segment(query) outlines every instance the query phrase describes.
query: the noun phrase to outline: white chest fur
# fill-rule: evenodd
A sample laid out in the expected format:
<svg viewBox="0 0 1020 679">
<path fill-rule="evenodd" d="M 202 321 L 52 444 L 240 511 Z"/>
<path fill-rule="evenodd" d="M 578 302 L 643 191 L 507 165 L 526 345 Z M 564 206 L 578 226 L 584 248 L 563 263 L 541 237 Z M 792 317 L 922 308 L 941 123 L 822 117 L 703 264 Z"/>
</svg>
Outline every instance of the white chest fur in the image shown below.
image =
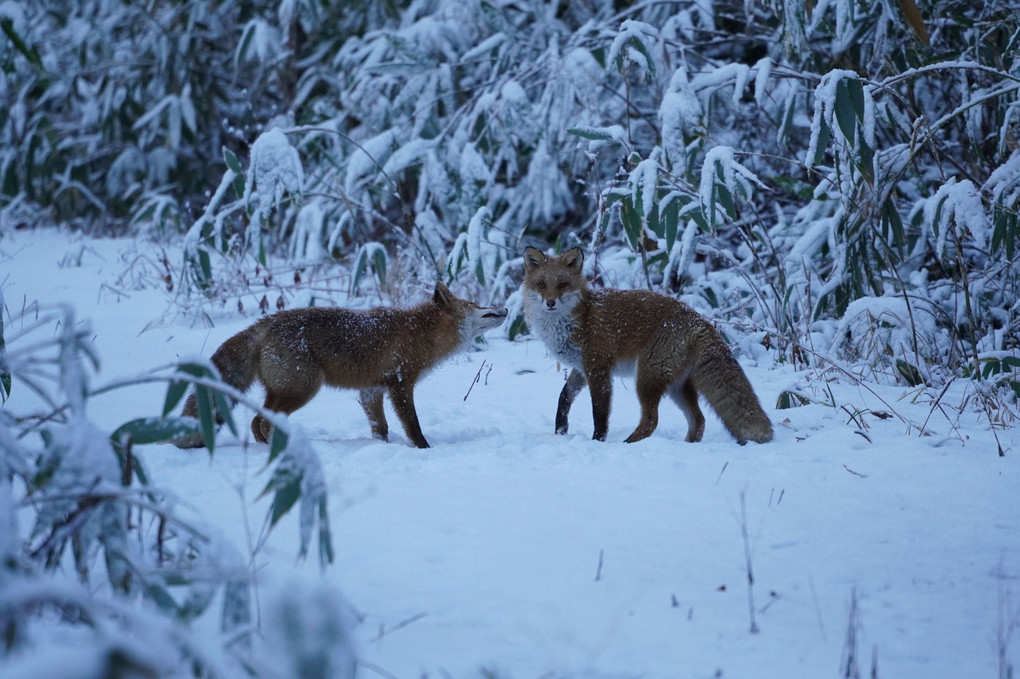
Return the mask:
<svg viewBox="0 0 1020 679">
<path fill-rule="evenodd" d="M 548 349 L 557 359 L 570 366 L 581 369 L 581 350 L 573 340 L 572 336 L 575 326 L 575 320 L 572 313 L 580 299 L 580 293 L 569 293 L 559 298 L 551 309 L 536 291 L 526 290 L 524 296 L 525 315 L 529 328 L 544 342 Z"/>
</svg>

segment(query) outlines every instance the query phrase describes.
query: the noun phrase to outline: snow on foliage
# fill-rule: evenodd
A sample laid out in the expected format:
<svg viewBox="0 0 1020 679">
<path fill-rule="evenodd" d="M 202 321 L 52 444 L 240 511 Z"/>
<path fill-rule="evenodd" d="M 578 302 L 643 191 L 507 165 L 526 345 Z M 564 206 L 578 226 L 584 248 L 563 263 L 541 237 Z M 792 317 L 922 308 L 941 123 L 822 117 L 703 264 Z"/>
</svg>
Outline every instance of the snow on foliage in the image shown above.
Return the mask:
<svg viewBox="0 0 1020 679">
<path fill-rule="evenodd" d="M 658 112 L 658 116 L 662 126 L 662 135 L 664 147 L 674 163 L 681 163 L 686 156 L 684 139 L 686 135 L 696 134 L 702 128 L 702 107 L 699 99 L 689 80 L 686 67 L 681 66 L 672 75 Z"/>
<path fill-rule="evenodd" d="M 649 78 L 654 75 L 656 66 L 651 53 L 645 43 L 657 40 L 658 36 L 658 31 L 648 23 L 631 19 L 626 19 L 621 23 L 619 31 L 610 46 L 606 59 L 606 64 L 613 64 L 622 74 L 626 63 L 635 66 L 643 77 Z"/>
<path fill-rule="evenodd" d="M 823 76 L 814 93 L 814 110 L 811 122 L 811 133 L 806 152 L 806 163 L 810 167 L 816 164 L 820 155 L 824 151 L 823 132 L 832 138 L 834 144 L 841 196 L 851 196 L 856 179 L 860 171 L 873 173 L 875 168 L 861 167 L 868 163 L 867 157 L 875 147 L 875 115 L 870 86 L 864 86 L 855 71 L 833 70 Z"/>
<path fill-rule="evenodd" d="M 721 204 L 725 210 L 731 210 L 734 202 L 748 199 L 752 194 L 754 184 L 767 191 L 768 187 L 752 172 L 736 160 L 734 149 L 724 146 L 715 146 L 706 153 L 699 186 L 699 198 L 702 205 L 713 215 L 716 211 L 716 206 Z M 711 217 L 709 222 L 715 222 Z"/>
<path fill-rule="evenodd" d="M 273 208 L 279 208 L 286 195 L 300 200 L 304 186 L 304 173 L 298 152 L 290 143 L 284 131 L 279 128 L 274 128 L 261 134 L 252 145 L 250 164 L 247 173 L 243 201 L 250 206 L 254 201 L 256 214 L 262 219 L 267 219 Z"/>
<path fill-rule="evenodd" d="M 354 679 L 357 673 L 357 663 L 351 640 L 351 632 L 357 623 L 357 618 L 349 603 L 334 589 L 323 584 L 310 584 L 294 579 L 278 589 L 267 605 L 265 632 L 267 644 L 262 661 L 274 672 L 274 676 L 308 679 Z"/>
<path fill-rule="evenodd" d="M 971 241 L 981 251 L 987 247 L 989 228 L 988 216 L 977 189 L 970 180 L 957 181 L 953 177 L 939 188 L 935 195 L 924 202 L 925 223 L 929 226 L 936 254 L 943 258 L 953 258 L 957 253 L 947 248 L 961 248 L 965 238 Z"/>
</svg>

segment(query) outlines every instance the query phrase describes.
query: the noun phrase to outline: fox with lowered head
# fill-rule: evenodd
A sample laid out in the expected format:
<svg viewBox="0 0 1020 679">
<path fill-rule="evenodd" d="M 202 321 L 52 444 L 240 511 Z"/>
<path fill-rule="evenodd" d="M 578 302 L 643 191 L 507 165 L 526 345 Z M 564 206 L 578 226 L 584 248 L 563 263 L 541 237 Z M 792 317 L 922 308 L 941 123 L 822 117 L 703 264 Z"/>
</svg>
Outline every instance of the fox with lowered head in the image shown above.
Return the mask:
<svg viewBox="0 0 1020 679">
<path fill-rule="evenodd" d="M 642 409 L 639 424 L 625 441 L 634 442 L 648 437 L 657 428 L 659 402 L 667 393 L 685 415 L 688 423 L 687 442 L 697 442 L 704 436 L 705 419 L 697 400 L 702 394 L 737 441 L 764 443 L 773 439 L 772 424 L 760 404 L 749 381 L 718 330 L 708 320 L 678 300 L 660 294 L 635 290 L 591 290 L 582 274 L 583 252 L 576 247 L 558 256 L 548 256 L 532 246 L 525 250 L 524 309 L 529 328 L 542 339 L 552 354 L 572 368 L 559 397 L 555 423 L 557 434 L 567 433 L 570 406 L 586 383 L 592 399 L 595 440 L 604 440 L 607 436 L 614 370 L 633 368 L 636 376 L 636 391 Z"/>
</svg>

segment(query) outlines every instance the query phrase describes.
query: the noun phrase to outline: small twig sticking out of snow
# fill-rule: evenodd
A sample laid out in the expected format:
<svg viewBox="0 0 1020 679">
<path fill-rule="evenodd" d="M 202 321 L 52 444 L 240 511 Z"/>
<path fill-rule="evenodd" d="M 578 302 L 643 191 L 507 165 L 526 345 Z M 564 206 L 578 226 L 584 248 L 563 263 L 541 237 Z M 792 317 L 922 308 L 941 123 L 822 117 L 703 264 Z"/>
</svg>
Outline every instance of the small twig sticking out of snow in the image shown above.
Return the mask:
<svg viewBox="0 0 1020 679">
<path fill-rule="evenodd" d="M 846 679 L 861 679 L 862 675 L 861 670 L 858 646 L 860 638 L 861 619 L 856 588 L 852 588 L 851 594 L 850 608 L 844 652 L 844 656 L 840 672 L 840 676 Z M 872 649 L 871 667 L 869 676 L 873 679 L 878 679 L 878 649 L 876 644 Z"/>
<path fill-rule="evenodd" d="M 746 491 L 740 492 L 741 520 L 741 528 L 744 548 L 747 577 L 748 605 L 749 609 L 750 625 L 749 632 L 756 635 L 759 631 L 756 619 L 754 600 L 754 578 L 746 512 Z"/>
<path fill-rule="evenodd" d="M 596 582 L 600 581 L 603 564 L 604 554 L 604 550 L 600 549 L 599 554 L 595 579 Z"/>
<path fill-rule="evenodd" d="M 369 640 L 369 643 L 376 643 L 387 636 L 428 616 L 428 612 L 420 612 L 398 623 L 391 627 L 387 628 L 384 623 L 381 622 L 376 636 Z"/>
<path fill-rule="evenodd" d="M 716 485 L 718 485 L 721 478 L 723 474 L 728 466 L 728 461 L 726 461 L 721 469 L 718 477 L 717 478 Z"/>
<path fill-rule="evenodd" d="M 479 383 L 481 376 L 482 371 L 486 365 L 487 361 L 483 359 L 478 371 L 473 379 L 469 388 L 463 398 L 463 402 L 467 400 L 475 384 Z M 490 373 L 492 368 L 490 363 Z M 488 372 L 485 377 L 488 378 Z"/>
<path fill-rule="evenodd" d="M 855 430 L 854 433 L 861 436 L 865 439 L 870 443 L 874 442 L 873 441 L 867 433 L 861 430 Z"/>
<path fill-rule="evenodd" d="M 860 478 L 867 478 L 867 475 L 857 472 L 851 469 L 846 465 L 843 465 L 845 470 L 851 474 Z"/>
</svg>

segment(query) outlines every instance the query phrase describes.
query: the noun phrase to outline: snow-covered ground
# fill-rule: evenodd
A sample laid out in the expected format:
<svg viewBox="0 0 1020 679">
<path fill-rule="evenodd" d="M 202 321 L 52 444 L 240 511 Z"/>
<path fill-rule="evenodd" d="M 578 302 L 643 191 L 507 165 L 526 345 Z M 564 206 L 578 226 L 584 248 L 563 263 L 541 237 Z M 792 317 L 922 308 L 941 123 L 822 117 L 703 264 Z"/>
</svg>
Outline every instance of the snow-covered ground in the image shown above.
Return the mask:
<svg viewBox="0 0 1020 679">
<path fill-rule="evenodd" d="M 343 593 L 361 620 L 352 631 L 362 677 L 837 677 L 853 636 L 864 676 L 876 661 L 879 677 L 997 677 L 1003 664 L 1020 664 L 1020 588 L 1020 440 L 1016 428 L 997 432 L 1006 457 L 999 457 L 985 414 L 958 407 L 972 387 L 958 379 L 933 409 L 939 391 L 856 385 L 850 380 L 812 385 L 806 373 L 765 361 L 744 367 L 777 428 L 774 443 L 738 447 L 711 413 L 703 443 L 684 444 L 686 424 L 671 403 L 664 401 L 660 427 L 650 439 L 632 445 L 621 442 L 638 420 L 631 379 L 616 380 L 609 442 L 592 442 L 588 396 L 579 396 L 567 437 L 551 433 L 562 373 L 538 341 L 506 342 L 495 330 L 486 349 L 450 360 L 420 383 L 415 400 L 430 450 L 411 448 L 388 405 L 392 442 L 375 442 L 353 392 L 325 391 L 291 419 L 304 427 L 323 463 L 329 490 L 336 563 L 321 573 L 314 558 L 297 562 L 297 518 L 288 516 L 259 544 L 269 500 L 256 498 L 266 483 L 266 447 L 221 431 L 215 456 L 158 445 L 139 449 L 150 475 L 247 553 L 264 602 L 279 588 L 324 579 Z M 160 253 L 142 241 L 85 241 L 52 231 L 5 233 L 0 241 L 0 275 L 9 341 L 18 328 L 10 319 L 34 303 L 68 302 L 91 324 L 102 367 L 92 386 L 140 374 L 182 358 L 210 355 L 219 343 L 254 320 L 255 306 L 214 308 L 214 327 L 205 327 L 174 311 L 164 290 L 136 287 L 134 273 Z M 155 384 L 113 391 L 90 400 L 90 417 L 104 429 L 160 412 L 166 387 Z M 778 394 L 794 386 L 830 404 L 775 410 Z M 758 633 L 750 633 L 748 565 L 753 569 L 753 611 Z M 27 394 L 16 386 L 6 408 L 22 408 Z"/>
</svg>

